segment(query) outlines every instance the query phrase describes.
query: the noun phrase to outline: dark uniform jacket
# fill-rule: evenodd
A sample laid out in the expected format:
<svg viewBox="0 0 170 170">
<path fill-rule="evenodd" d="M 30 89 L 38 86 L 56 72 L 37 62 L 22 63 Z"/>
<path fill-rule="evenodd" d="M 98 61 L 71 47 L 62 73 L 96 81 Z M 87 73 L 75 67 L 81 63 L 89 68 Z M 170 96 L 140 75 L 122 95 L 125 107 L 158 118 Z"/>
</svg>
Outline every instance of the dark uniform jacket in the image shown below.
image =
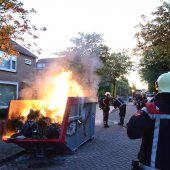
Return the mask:
<svg viewBox="0 0 170 170">
<path fill-rule="evenodd" d="M 103 100 L 103 107 L 108 108 L 110 108 L 110 98 L 109 97 L 105 97 Z"/>
<path fill-rule="evenodd" d="M 114 100 L 113 104 L 114 108 L 118 108 L 117 107 L 119 108 L 124 105 L 125 105 L 125 102 L 120 98 L 118 98 Z"/>
<path fill-rule="evenodd" d="M 155 99 L 154 103 L 146 103 L 146 107 L 143 108 L 130 118 L 129 122 L 127 125 L 127 134 L 129 138 L 134 139 L 142 138 L 142 141 L 140 150 L 138 156 L 140 163 L 148 168 L 149 167 L 150 167 L 163 170 L 170 170 L 170 95 L 168 94 L 158 94 L 155 98 Z"/>
</svg>

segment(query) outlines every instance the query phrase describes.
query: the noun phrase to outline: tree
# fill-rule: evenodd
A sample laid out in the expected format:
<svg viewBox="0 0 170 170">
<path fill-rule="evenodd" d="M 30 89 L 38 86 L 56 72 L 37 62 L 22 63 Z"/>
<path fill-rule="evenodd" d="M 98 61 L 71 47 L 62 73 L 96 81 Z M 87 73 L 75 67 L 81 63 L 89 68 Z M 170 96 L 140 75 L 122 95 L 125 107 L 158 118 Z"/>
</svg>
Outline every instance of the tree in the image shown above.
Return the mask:
<svg viewBox="0 0 170 170">
<path fill-rule="evenodd" d="M 117 82 L 116 90 L 116 94 L 117 94 L 122 97 L 126 100 L 128 95 L 130 91 L 130 88 L 128 80 L 124 77 L 121 77 Z"/>
<path fill-rule="evenodd" d="M 149 91 L 153 91 L 154 89 L 154 84 L 159 75 L 170 70 L 170 36 L 169 31 L 170 33 L 170 18 L 169 20 L 170 12 L 170 5 L 168 2 L 164 1 L 163 0 L 163 4 L 156 9 L 158 10 L 152 13 L 153 18 L 150 22 L 150 20 L 146 20 L 146 16 L 142 16 L 143 20 L 138 26 L 140 30 L 140 31 L 136 33 L 137 42 L 137 46 L 135 50 L 135 54 L 139 53 L 142 57 L 142 58 L 140 62 L 140 71 L 139 71 L 141 78 L 149 84 Z"/>
<path fill-rule="evenodd" d="M 32 8 L 31 10 L 27 10 L 22 6 L 25 5 L 17 0 L 1 0 L 0 3 L 0 48 L 10 54 L 14 54 L 16 55 L 20 54 L 16 51 L 15 47 L 11 42 L 11 40 L 16 40 L 24 42 L 24 35 L 28 35 L 32 37 L 33 40 L 37 39 L 38 37 L 35 33 L 38 29 L 35 25 L 31 24 L 31 22 L 28 18 L 28 14 L 32 13 L 36 13 L 36 11 Z M 28 43 L 26 44 L 25 42 L 24 46 L 29 49 L 32 45 Z M 41 51 L 41 49 L 37 49 L 38 50 L 36 52 L 40 53 Z M 46 30 L 45 26 L 44 28 L 40 28 L 40 30 Z M 36 45 L 38 45 L 34 42 L 33 44 Z"/>
<path fill-rule="evenodd" d="M 139 72 L 141 76 L 142 79 L 148 82 L 148 90 L 153 92 L 154 90 L 155 92 L 155 82 L 159 76 L 160 75 L 163 73 L 168 72 L 170 69 L 170 59 L 169 57 L 170 53 L 170 49 L 164 48 L 163 49 L 160 45 L 159 47 L 156 47 L 156 49 L 153 47 L 148 50 L 147 49 L 144 53 L 144 57 L 141 59 L 140 64 L 140 68 L 141 68 Z"/>
<path fill-rule="evenodd" d="M 100 72 L 102 71 L 100 70 L 103 65 L 101 65 L 101 67 L 96 70 L 96 72 L 100 77 L 100 81 L 98 85 L 98 95 L 99 97 L 103 96 L 103 94 L 107 91 L 111 91 L 112 87 L 111 86 L 111 80 L 110 76 L 106 74 L 101 74 Z M 104 61 L 104 59 L 109 57 L 110 55 L 109 50 L 110 50 L 108 46 L 101 44 L 100 49 L 100 53 L 99 55 L 100 57 L 101 62 L 103 58 Z"/>
<path fill-rule="evenodd" d="M 99 54 L 99 48 L 102 43 L 103 39 L 102 40 L 102 36 L 103 35 L 94 33 L 92 34 L 87 34 L 79 32 L 78 33 L 78 37 L 75 37 L 70 40 L 70 41 L 76 46 L 72 47 L 72 50 L 76 52 L 76 54 L 77 54 L 81 57 L 95 56 Z"/>
<path fill-rule="evenodd" d="M 130 59 L 131 58 L 127 55 L 127 51 L 121 51 L 123 52 L 113 53 L 109 55 L 101 55 L 101 59 L 103 63 L 103 67 L 99 68 L 97 71 L 98 74 L 102 76 L 106 75 L 111 79 L 109 80 L 112 85 L 112 95 L 115 96 L 116 88 L 116 81 L 121 77 L 128 73 L 129 70 L 131 70 L 133 64 Z"/>
</svg>

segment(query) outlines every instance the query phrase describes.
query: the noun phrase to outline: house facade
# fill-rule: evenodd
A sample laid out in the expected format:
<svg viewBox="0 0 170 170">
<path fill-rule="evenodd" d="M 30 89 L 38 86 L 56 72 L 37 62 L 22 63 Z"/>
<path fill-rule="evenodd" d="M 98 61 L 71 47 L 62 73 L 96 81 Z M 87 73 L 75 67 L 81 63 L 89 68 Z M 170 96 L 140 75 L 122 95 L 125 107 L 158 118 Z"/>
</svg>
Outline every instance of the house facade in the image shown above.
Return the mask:
<svg viewBox="0 0 170 170">
<path fill-rule="evenodd" d="M 41 72 L 43 70 L 47 70 L 51 68 L 52 69 L 64 67 L 68 67 L 69 66 L 69 62 L 68 58 L 64 57 L 59 57 L 55 58 L 43 58 L 38 60 L 36 64 L 36 68 L 39 73 L 39 71 Z"/>
<path fill-rule="evenodd" d="M 36 64 L 37 76 L 37 77 L 41 77 L 39 78 L 46 76 L 44 75 L 52 76 L 56 74 L 56 72 L 63 70 L 61 69 L 65 69 L 69 68 L 69 63 L 70 65 L 68 58 L 64 57 L 58 57 L 56 58 L 43 58 L 38 60 Z"/>
<path fill-rule="evenodd" d="M 14 42 L 12 42 L 16 44 L 15 45 L 16 50 L 21 54 L 18 56 L 10 55 L 4 57 L 5 52 L 1 51 L 0 52 L 0 108 L 3 108 L 8 107 L 9 103 L 10 100 L 19 98 L 19 93 L 21 89 L 25 86 L 30 86 L 32 82 L 34 79 L 36 72 L 36 62 L 37 56 L 36 56 L 18 44 Z"/>
</svg>

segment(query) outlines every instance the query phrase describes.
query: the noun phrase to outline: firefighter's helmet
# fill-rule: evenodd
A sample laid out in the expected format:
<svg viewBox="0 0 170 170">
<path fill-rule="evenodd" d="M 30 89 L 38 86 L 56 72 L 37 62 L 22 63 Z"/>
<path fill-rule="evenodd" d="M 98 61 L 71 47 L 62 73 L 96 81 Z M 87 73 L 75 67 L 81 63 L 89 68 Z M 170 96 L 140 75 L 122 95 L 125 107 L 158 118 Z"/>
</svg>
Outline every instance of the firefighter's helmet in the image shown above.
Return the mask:
<svg viewBox="0 0 170 170">
<path fill-rule="evenodd" d="M 112 97 L 111 96 L 110 92 L 106 92 L 105 95 L 106 96 Z"/>
<path fill-rule="evenodd" d="M 165 73 L 159 76 L 156 83 L 156 87 L 158 91 L 158 93 L 170 93 L 170 72 L 166 73 Z"/>
</svg>

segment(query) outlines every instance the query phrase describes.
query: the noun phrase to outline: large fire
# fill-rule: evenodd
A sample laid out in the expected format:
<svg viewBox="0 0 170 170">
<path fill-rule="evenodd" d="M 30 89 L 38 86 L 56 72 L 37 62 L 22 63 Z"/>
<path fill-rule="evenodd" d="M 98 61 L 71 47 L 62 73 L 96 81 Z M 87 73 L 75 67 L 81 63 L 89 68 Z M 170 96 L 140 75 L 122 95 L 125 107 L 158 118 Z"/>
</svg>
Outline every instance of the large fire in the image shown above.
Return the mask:
<svg viewBox="0 0 170 170">
<path fill-rule="evenodd" d="M 82 88 L 76 81 L 72 80 L 72 72 L 69 71 L 67 72 L 62 71 L 59 75 L 53 77 L 55 78 L 52 79 L 52 83 L 54 86 L 53 85 L 51 89 L 48 89 L 48 99 L 47 97 L 48 103 L 48 108 L 51 110 L 57 110 L 57 114 L 56 112 L 55 115 L 63 115 L 64 112 L 67 99 L 68 96 L 83 96 L 83 92 Z"/>
<path fill-rule="evenodd" d="M 24 123 L 29 120 L 37 121 L 41 119 L 42 117 L 46 117 L 50 118 L 51 123 L 56 123 L 61 124 L 63 119 L 65 109 L 68 96 L 69 97 L 71 97 L 84 96 L 82 87 L 72 78 L 72 72 L 70 71 L 62 71 L 57 75 L 53 76 L 50 80 L 49 86 L 48 87 L 47 85 L 45 89 L 42 88 L 42 94 L 43 100 L 21 100 L 23 101 L 18 100 L 11 102 L 9 112 L 8 119 L 13 122 L 9 125 L 9 129 L 7 126 L 5 138 L 9 138 L 12 134 L 16 133 L 16 129 L 12 128 L 15 121 Z"/>
</svg>

